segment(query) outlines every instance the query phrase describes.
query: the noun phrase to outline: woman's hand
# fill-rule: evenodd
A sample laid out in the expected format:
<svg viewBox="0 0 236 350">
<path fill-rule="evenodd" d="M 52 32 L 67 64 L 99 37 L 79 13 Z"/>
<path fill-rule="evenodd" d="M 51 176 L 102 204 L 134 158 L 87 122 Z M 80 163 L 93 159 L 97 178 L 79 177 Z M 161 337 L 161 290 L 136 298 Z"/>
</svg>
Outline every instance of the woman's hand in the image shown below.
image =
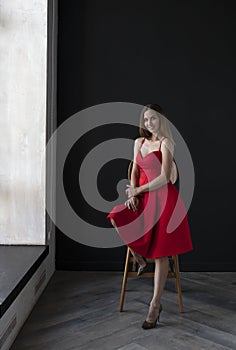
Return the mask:
<svg viewBox="0 0 236 350">
<path fill-rule="evenodd" d="M 137 197 L 133 197 L 129 198 L 125 203 L 125 206 L 134 211 L 136 211 L 137 207 L 139 203 L 139 198 Z"/>
<path fill-rule="evenodd" d="M 137 196 L 139 193 L 140 195 L 139 187 L 135 187 L 132 185 L 125 185 L 128 187 L 125 192 L 126 192 L 126 193 L 128 197 L 129 198 Z"/>
</svg>

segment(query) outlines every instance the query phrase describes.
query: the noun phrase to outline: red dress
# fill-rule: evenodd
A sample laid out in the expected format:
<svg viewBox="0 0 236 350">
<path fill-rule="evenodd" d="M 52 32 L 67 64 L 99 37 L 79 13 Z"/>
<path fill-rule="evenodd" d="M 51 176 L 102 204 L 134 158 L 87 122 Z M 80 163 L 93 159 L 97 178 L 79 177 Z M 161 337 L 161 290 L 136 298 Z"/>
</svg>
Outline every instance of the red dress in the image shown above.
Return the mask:
<svg viewBox="0 0 236 350">
<path fill-rule="evenodd" d="M 157 258 L 166 256 L 177 255 L 191 251 L 193 247 L 190 234 L 186 209 L 176 187 L 170 181 L 155 191 L 145 192 L 138 196 L 140 200 L 136 210 L 129 209 L 123 204 L 114 207 L 107 217 L 110 224 L 110 218 L 113 218 L 118 229 L 121 239 L 132 249 L 144 257 L 149 258 Z M 159 150 L 150 152 L 143 158 L 140 150 L 145 139 L 143 139 L 136 160 L 139 172 L 138 187 L 151 181 L 155 178 L 160 175 L 162 158 L 161 147 L 161 139 Z"/>
</svg>

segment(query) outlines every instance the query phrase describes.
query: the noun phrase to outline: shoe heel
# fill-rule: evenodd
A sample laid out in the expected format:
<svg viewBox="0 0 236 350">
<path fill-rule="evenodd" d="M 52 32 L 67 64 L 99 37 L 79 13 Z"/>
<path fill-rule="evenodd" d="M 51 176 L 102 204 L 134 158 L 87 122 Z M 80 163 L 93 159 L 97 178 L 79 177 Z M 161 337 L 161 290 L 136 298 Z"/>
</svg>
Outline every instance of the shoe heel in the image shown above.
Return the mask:
<svg viewBox="0 0 236 350">
<path fill-rule="evenodd" d="M 158 320 L 158 323 L 160 319 L 160 315 L 163 309 L 162 304 L 160 304 L 159 311 L 157 318 L 154 322 L 149 322 L 145 320 L 143 324 L 142 323 L 142 328 L 144 329 L 148 329 L 155 328 Z"/>
<path fill-rule="evenodd" d="M 162 304 L 160 304 L 159 313 L 157 319 L 159 323 L 160 320 L 160 315 L 163 309 Z"/>
</svg>

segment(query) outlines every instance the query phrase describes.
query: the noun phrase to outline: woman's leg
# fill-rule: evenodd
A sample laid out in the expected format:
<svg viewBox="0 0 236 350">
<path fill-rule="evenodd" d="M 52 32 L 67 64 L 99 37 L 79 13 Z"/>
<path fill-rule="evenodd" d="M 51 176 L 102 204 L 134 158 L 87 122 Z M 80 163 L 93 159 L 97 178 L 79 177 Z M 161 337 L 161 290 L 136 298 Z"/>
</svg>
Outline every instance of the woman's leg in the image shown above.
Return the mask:
<svg viewBox="0 0 236 350">
<path fill-rule="evenodd" d="M 135 252 L 130 248 L 130 250 L 133 256 L 139 265 L 143 267 L 146 266 L 146 263 L 141 255 Z M 118 229 L 113 218 L 110 218 L 112 224 L 116 230 L 119 235 L 119 233 Z"/>
<path fill-rule="evenodd" d="M 118 230 L 118 229 L 113 218 L 110 218 L 110 220 L 112 224 L 118 233 L 119 233 Z"/>
<path fill-rule="evenodd" d="M 135 252 L 130 248 L 129 248 L 133 256 L 136 261 L 140 266 L 145 267 L 146 265 L 146 263 L 141 255 Z"/>
<path fill-rule="evenodd" d="M 168 257 L 165 257 L 161 258 L 155 259 L 155 263 L 154 284 L 154 291 L 152 301 L 151 301 L 149 310 L 148 315 L 146 319 L 147 322 L 154 322 L 157 318 L 159 311 L 161 295 L 162 295 L 166 281 L 168 275 L 169 265 L 169 261 Z"/>
</svg>

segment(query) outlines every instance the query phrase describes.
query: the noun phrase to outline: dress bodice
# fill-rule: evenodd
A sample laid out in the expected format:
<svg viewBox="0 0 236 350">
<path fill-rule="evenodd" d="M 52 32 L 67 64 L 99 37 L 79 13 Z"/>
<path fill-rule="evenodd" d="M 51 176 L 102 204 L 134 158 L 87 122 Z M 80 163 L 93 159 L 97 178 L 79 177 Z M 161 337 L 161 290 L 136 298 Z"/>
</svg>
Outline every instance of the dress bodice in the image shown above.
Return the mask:
<svg viewBox="0 0 236 350">
<path fill-rule="evenodd" d="M 143 157 L 141 153 L 141 148 L 145 138 L 144 138 L 139 148 L 138 153 L 136 158 L 136 162 L 138 166 L 139 172 L 139 186 L 152 180 L 158 176 L 160 175 L 161 171 L 162 160 L 161 145 L 162 139 L 160 143 L 159 149 L 154 151 L 150 152 Z"/>
</svg>

